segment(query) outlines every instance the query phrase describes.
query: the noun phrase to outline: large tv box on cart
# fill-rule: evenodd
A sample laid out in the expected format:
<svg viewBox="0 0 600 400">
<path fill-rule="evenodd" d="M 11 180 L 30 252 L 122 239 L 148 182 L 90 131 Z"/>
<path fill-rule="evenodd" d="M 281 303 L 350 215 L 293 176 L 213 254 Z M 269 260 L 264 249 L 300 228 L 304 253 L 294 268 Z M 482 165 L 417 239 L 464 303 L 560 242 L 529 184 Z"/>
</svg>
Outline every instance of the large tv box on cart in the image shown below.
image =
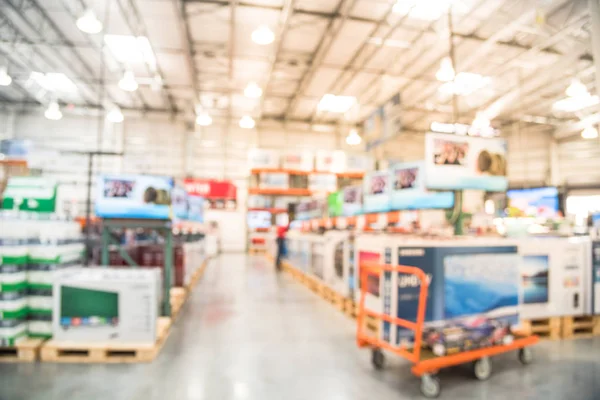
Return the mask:
<svg viewBox="0 0 600 400">
<path fill-rule="evenodd" d="M 53 334 L 56 341 L 89 342 L 154 343 L 156 339 L 156 327 L 160 281 L 160 270 L 156 269 L 72 268 L 58 273 L 54 285 Z"/>
</svg>

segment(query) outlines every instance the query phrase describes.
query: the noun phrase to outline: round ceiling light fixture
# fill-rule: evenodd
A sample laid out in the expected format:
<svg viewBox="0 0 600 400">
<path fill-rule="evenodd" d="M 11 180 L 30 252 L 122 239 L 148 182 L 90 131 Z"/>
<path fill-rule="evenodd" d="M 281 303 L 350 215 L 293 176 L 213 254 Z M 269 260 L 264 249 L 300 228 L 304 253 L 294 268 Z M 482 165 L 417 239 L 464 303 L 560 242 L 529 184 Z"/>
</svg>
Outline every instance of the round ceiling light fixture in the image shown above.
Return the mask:
<svg viewBox="0 0 600 400">
<path fill-rule="evenodd" d="M 346 138 L 346 143 L 349 145 L 354 146 L 359 145 L 362 141 L 362 139 L 358 133 L 356 129 L 351 129 L 347 137 Z"/>
<path fill-rule="evenodd" d="M 58 103 L 54 100 L 49 103 L 48 107 L 45 112 L 44 115 L 47 119 L 55 121 L 62 119 L 63 115 L 60 109 L 60 107 Z"/>
<path fill-rule="evenodd" d="M 83 32 L 90 34 L 96 34 L 100 33 L 103 29 L 103 25 L 101 21 L 97 19 L 96 15 L 92 9 L 88 9 L 76 22 L 77 27 Z"/>
<path fill-rule="evenodd" d="M 122 90 L 130 92 L 133 92 L 137 90 L 139 86 L 132 71 L 127 70 L 124 74 L 123 77 L 119 82 L 119 86 Z"/>
<path fill-rule="evenodd" d="M 111 111 L 107 114 L 106 118 L 111 122 L 116 123 L 120 123 L 124 121 L 124 116 L 120 107 L 116 106 L 111 109 Z"/>
<path fill-rule="evenodd" d="M 239 126 L 244 129 L 253 129 L 255 126 L 255 121 L 252 117 L 245 115 L 247 116 L 243 116 L 239 121 Z"/>
<path fill-rule="evenodd" d="M 2 66 L 1 68 L 0 66 L 0 86 L 8 86 L 12 83 L 12 79 L 8 73 L 8 71 L 6 66 Z"/>
<path fill-rule="evenodd" d="M 260 45 L 268 45 L 274 42 L 275 36 L 274 32 L 266 25 L 260 25 L 257 29 L 253 31 L 251 37 L 254 42 Z"/>
<path fill-rule="evenodd" d="M 263 90 L 254 82 L 250 82 L 247 86 L 244 91 L 244 95 L 247 97 L 252 98 L 259 98 L 263 95 Z"/>
</svg>

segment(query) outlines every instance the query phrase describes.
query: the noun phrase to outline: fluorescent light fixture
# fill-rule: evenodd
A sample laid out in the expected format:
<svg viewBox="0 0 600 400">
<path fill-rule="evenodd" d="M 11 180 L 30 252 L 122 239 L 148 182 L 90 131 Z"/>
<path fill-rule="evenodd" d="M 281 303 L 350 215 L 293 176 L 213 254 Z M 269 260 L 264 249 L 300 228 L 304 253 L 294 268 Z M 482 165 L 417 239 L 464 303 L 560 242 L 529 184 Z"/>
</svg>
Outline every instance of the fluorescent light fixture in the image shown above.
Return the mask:
<svg viewBox="0 0 600 400">
<path fill-rule="evenodd" d="M 356 98 L 351 96 L 338 96 L 331 94 L 325 94 L 318 104 L 318 110 L 321 111 L 336 113 L 344 113 L 351 109 L 356 103 Z"/>
<path fill-rule="evenodd" d="M 239 126 L 244 129 L 251 129 L 255 127 L 255 121 L 252 117 L 248 116 L 243 116 L 239 121 Z"/>
<path fill-rule="evenodd" d="M 445 57 L 441 62 L 440 67 L 436 74 L 436 79 L 443 82 L 449 82 L 455 80 L 455 71 L 453 67 L 451 59 L 449 57 Z"/>
<path fill-rule="evenodd" d="M 103 24 L 97 18 L 93 10 L 89 8 L 76 22 L 76 26 L 82 31 L 89 34 L 96 34 L 101 32 L 103 28 Z"/>
<path fill-rule="evenodd" d="M 260 45 L 268 45 L 272 43 L 275 39 L 275 35 L 273 31 L 269 27 L 265 25 L 260 25 L 257 29 L 252 32 L 251 37 L 254 42 Z"/>
<path fill-rule="evenodd" d="M 147 37 L 141 36 L 137 37 L 128 35 L 105 35 L 104 40 L 108 48 L 118 61 L 124 63 L 140 63 L 145 62 L 153 68 L 156 68 L 156 58 L 149 41 Z"/>
<path fill-rule="evenodd" d="M 119 86 L 122 90 L 130 92 L 133 92 L 137 90 L 139 86 L 132 71 L 126 71 L 124 74 L 123 78 L 119 81 Z"/>
<path fill-rule="evenodd" d="M 410 18 L 427 21 L 434 21 L 439 19 L 442 15 L 448 11 L 454 0 L 397 0 L 393 8 L 394 13 L 402 15 L 408 15 Z"/>
<path fill-rule="evenodd" d="M 482 76 L 478 74 L 466 72 L 460 72 L 453 81 L 444 83 L 440 88 L 440 92 L 447 94 L 454 94 L 463 96 L 468 95 L 486 86 L 491 82 L 491 78 Z"/>
<path fill-rule="evenodd" d="M 0 69 L 0 86 L 8 86 L 12 83 L 12 79 L 8 73 L 7 68 L 6 66 L 1 66 Z"/>
<path fill-rule="evenodd" d="M 58 92 L 73 93 L 77 92 L 77 87 L 73 81 L 68 78 L 65 74 L 61 73 L 48 73 L 32 72 L 30 75 L 30 80 L 36 82 L 40 86 L 47 91 L 52 92 Z"/>
<path fill-rule="evenodd" d="M 120 123 L 124 121 L 124 116 L 120 108 L 121 107 L 116 106 L 111 109 L 111 111 L 107 114 L 106 118 L 111 122 L 116 123 Z"/>
<path fill-rule="evenodd" d="M 577 78 L 573 78 L 570 84 L 566 90 L 566 94 L 570 97 L 580 97 L 587 96 L 590 94 L 589 93 L 586 86 Z"/>
<path fill-rule="evenodd" d="M 211 116 L 206 112 L 202 112 L 197 115 L 196 120 L 196 124 L 202 126 L 209 126 L 211 125 L 213 121 Z"/>
<path fill-rule="evenodd" d="M 553 104 L 553 109 L 557 111 L 569 112 L 573 112 L 596 105 L 600 103 L 600 98 L 596 95 L 591 95 L 588 92 L 585 96 L 569 97 L 558 101 Z"/>
<path fill-rule="evenodd" d="M 254 82 L 250 82 L 247 86 L 244 91 L 244 95 L 247 97 L 252 98 L 258 98 L 262 96 L 263 90 Z"/>
<path fill-rule="evenodd" d="M 362 140 L 356 129 L 351 129 L 347 137 L 346 138 L 346 142 L 347 144 L 352 146 L 359 145 L 362 141 Z"/>
<path fill-rule="evenodd" d="M 55 121 L 62 119 L 63 115 L 60 109 L 59 104 L 55 101 L 50 101 L 49 105 L 44 114 L 47 119 Z"/>
<path fill-rule="evenodd" d="M 587 126 L 581 133 L 581 137 L 584 139 L 594 139 L 598 138 L 599 135 L 597 130 L 596 128 L 592 126 Z"/>
</svg>

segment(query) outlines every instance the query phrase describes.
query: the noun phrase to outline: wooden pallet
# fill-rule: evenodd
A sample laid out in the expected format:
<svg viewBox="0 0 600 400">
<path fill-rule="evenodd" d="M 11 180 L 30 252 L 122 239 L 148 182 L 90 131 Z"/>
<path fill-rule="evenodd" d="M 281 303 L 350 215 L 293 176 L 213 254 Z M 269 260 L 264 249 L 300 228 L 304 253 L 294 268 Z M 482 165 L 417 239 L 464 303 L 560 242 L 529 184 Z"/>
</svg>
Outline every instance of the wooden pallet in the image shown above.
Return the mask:
<svg viewBox="0 0 600 400">
<path fill-rule="evenodd" d="M 60 342 L 53 340 L 48 341 L 42 346 L 40 354 L 42 362 L 69 363 L 138 363 L 151 362 L 157 357 L 169 334 L 172 318 L 164 317 L 160 317 L 157 322 L 157 341 L 154 345 L 140 344 L 94 343 Z"/>
<path fill-rule="evenodd" d="M 569 316 L 567 317 L 562 317 L 561 336 L 566 339 L 590 337 L 600 335 L 600 316 Z"/>
<path fill-rule="evenodd" d="M 561 324 L 561 317 L 551 317 L 549 318 L 534 319 L 526 320 L 522 320 L 521 325 L 522 327 L 521 332 L 526 335 L 530 335 L 534 334 L 542 338 L 548 339 L 555 340 L 560 338 Z"/>
<path fill-rule="evenodd" d="M 42 339 L 26 339 L 21 341 L 14 346 L 8 347 L 0 347 L 0 363 L 35 362 L 39 357 L 39 351 L 43 341 Z"/>
<path fill-rule="evenodd" d="M 344 310 L 345 314 L 351 318 L 356 318 L 357 314 L 357 307 L 355 303 L 352 299 L 345 299 L 344 304 Z"/>
<path fill-rule="evenodd" d="M 187 289 L 180 287 L 175 287 L 170 289 L 170 297 L 171 313 L 173 320 L 177 317 L 184 304 L 187 299 Z"/>
<path fill-rule="evenodd" d="M 267 253 L 267 249 L 265 248 L 249 248 L 248 251 L 249 254 L 263 254 Z"/>
</svg>

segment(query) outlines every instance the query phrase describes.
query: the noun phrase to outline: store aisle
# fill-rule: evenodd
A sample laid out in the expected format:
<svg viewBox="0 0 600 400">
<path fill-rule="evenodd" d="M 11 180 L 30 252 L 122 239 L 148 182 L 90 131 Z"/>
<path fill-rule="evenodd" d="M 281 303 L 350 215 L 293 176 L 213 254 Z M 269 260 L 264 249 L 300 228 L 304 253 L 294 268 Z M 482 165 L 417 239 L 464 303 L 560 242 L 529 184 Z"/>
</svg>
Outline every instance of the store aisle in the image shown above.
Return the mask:
<svg viewBox="0 0 600 400">
<path fill-rule="evenodd" d="M 420 398 L 418 380 L 409 373 L 409 365 L 402 360 L 389 358 L 388 368 L 382 372 L 372 371 L 368 351 L 356 349 L 353 322 L 284 274 L 277 276 L 272 267 L 262 256 L 221 255 L 211 262 L 203 279 L 186 305 L 158 361 L 147 365 L 124 365 L 0 364 L 0 400 L 108 399 L 113 400 L 282 400 L 328 400 L 405 399 Z M 494 374 L 488 382 L 476 382 L 466 367 L 442 373 L 442 399 L 554 399 L 587 400 L 600 397 L 600 338 L 592 340 L 585 340 L 543 343 L 535 350 L 536 362 L 523 368 L 513 354 L 494 358 Z"/>
</svg>

